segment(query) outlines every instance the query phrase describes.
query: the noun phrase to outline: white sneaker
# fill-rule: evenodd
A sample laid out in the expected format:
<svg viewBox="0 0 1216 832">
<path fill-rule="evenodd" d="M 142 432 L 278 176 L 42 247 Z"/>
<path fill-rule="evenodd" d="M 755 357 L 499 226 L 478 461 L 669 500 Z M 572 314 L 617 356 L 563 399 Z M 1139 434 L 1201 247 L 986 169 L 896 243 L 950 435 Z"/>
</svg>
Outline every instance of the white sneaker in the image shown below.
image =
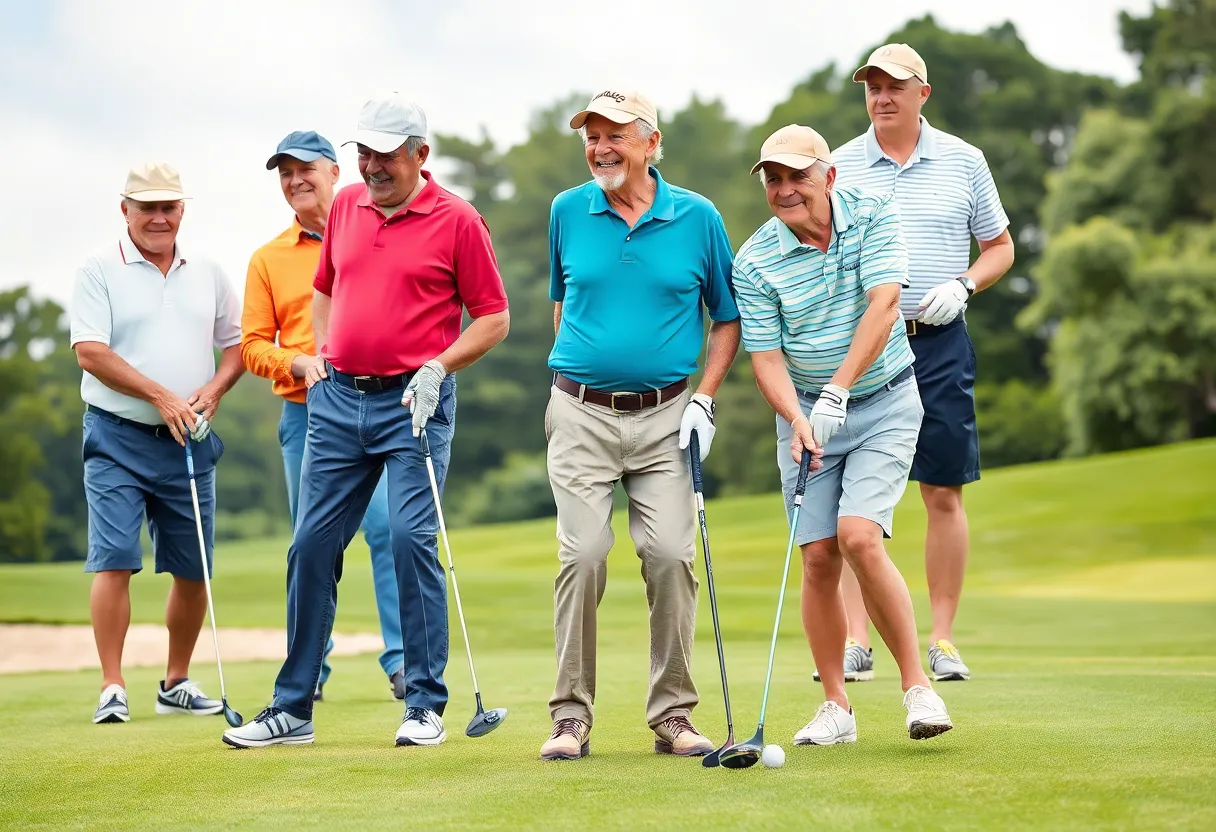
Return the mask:
<svg viewBox="0 0 1216 832">
<path fill-rule="evenodd" d="M 110 684 L 101 693 L 98 707 L 93 718 L 94 724 L 124 722 L 129 722 L 129 711 L 126 693 L 123 687 L 117 684 Z"/>
<path fill-rule="evenodd" d="M 931 738 L 950 730 L 953 726 L 943 701 L 939 695 L 930 688 L 917 685 L 910 688 L 904 695 L 903 704 L 907 711 L 906 723 L 910 738 L 914 740 Z"/>
<path fill-rule="evenodd" d="M 400 746 L 416 745 L 421 746 L 434 746 L 440 744 L 446 739 L 446 735 L 441 718 L 436 712 L 428 708 L 416 707 L 408 707 L 403 721 L 396 733 L 395 745 Z"/>
<path fill-rule="evenodd" d="M 315 738 L 312 720 L 304 720 L 294 717 L 277 707 L 272 706 L 265 709 L 250 722 L 237 728 L 232 728 L 224 732 L 222 739 L 225 744 L 240 749 L 263 747 L 276 744 L 311 744 Z"/>
<path fill-rule="evenodd" d="M 952 643 L 946 640 L 939 640 L 928 648 L 928 661 L 934 677 L 934 681 L 962 681 L 969 680 L 970 676 L 969 669 L 962 660 L 958 650 Z"/>
<path fill-rule="evenodd" d="M 163 680 L 159 683 L 155 708 L 157 715 L 182 714 L 203 716 L 219 714 L 223 709 L 222 701 L 207 697 L 196 684 L 187 679 L 165 690 Z"/>
<path fill-rule="evenodd" d="M 828 700 L 819 707 L 813 719 L 802 729 L 794 735 L 794 745 L 827 745 L 856 742 L 857 736 L 856 720 L 851 706 L 847 711 L 834 701 Z"/>
</svg>

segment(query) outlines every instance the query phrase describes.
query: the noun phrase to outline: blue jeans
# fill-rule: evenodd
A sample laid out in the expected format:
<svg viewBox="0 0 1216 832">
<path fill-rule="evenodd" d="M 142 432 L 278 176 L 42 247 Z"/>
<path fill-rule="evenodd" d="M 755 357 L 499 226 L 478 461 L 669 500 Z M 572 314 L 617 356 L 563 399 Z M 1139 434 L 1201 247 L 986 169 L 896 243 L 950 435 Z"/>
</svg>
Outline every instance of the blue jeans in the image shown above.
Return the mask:
<svg viewBox="0 0 1216 832">
<path fill-rule="evenodd" d="M 403 653 L 397 585 L 391 545 L 387 504 L 387 476 L 382 476 L 363 517 L 361 528 L 370 551 L 376 603 L 385 648 L 378 658 L 384 672 L 390 676 L 403 668 Z M 307 432 L 308 409 L 306 404 L 284 401 L 278 432 L 284 463 L 290 513 L 293 530 L 296 522 L 300 479 Z M 334 647 L 331 637 L 327 644 L 319 684 L 325 684 L 332 670 L 326 658 Z"/>
<path fill-rule="evenodd" d="M 273 704 L 299 719 L 312 719 L 312 696 L 319 679 L 326 645 L 332 628 L 344 551 L 355 533 L 382 475 L 387 471 L 388 512 L 404 643 L 404 677 L 407 705 L 429 708 L 442 715 L 449 695 L 443 679 L 449 647 L 446 578 L 438 553 L 438 522 L 430 482 L 418 440 L 412 434 L 409 412 L 401 406 L 401 389 L 362 393 L 330 378 L 316 384 L 308 391 L 308 436 L 301 470 L 298 515 L 287 564 L 287 609 L 288 655 L 276 679 Z M 449 375 L 442 385 L 440 403 L 426 429 L 440 493 L 446 478 L 456 411 L 455 378 Z"/>
</svg>

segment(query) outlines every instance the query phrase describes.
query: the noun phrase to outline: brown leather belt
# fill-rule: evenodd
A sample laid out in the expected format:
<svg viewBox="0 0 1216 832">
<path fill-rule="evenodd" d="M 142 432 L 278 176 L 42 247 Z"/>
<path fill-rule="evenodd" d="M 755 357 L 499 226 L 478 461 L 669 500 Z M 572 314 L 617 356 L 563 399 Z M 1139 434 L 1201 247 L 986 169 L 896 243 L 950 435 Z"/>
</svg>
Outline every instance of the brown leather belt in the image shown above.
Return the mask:
<svg viewBox="0 0 1216 832">
<path fill-rule="evenodd" d="M 554 373 L 553 384 L 560 390 L 577 398 L 581 397 L 581 401 L 610 408 L 615 412 L 632 412 L 655 406 L 665 401 L 669 401 L 687 388 L 688 382 L 687 377 L 662 389 L 640 392 L 608 392 L 594 389 L 581 384 L 558 373 Z"/>
</svg>

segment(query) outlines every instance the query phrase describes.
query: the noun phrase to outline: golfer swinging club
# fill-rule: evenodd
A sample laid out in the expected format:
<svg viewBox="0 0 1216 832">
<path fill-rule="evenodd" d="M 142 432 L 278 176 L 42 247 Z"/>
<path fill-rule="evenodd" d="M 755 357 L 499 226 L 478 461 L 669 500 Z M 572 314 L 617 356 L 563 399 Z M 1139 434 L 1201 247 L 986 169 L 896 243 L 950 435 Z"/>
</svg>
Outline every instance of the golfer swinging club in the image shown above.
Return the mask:
<svg viewBox="0 0 1216 832">
<path fill-rule="evenodd" d="M 91 617 L 101 667 L 102 691 L 94 723 L 128 722 L 130 715 L 121 659 L 130 619 L 130 579 L 142 569 L 140 529 L 146 515 L 155 557 L 155 572 L 174 576 L 165 610 L 169 637 L 167 670 L 154 701 L 157 714 L 219 714 L 223 707 L 189 679 L 189 665 L 208 605 L 184 445 L 191 441 L 208 567 L 212 568 L 216 465 L 224 446 L 210 427 L 222 397 L 241 376 L 239 300 L 225 273 L 213 261 L 181 250 L 176 241 L 186 200 L 177 170 L 164 163 L 139 165 L 130 171 L 121 206 L 127 231 L 79 268 L 70 307 L 70 339 L 82 371 L 81 396 L 87 406 L 83 422 L 84 486 L 90 519 L 85 571 L 95 573 L 90 596 Z M 223 350 L 217 370 L 214 349 Z"/>
<path fill-rule="evenodd" d="M 810 477 L 794 535 L 803 555 L 803 615 L 814 659 L 820 671 L 826 700 L 794 739 L 795 744 L 827 745 L 857 740 L 857 723 L 844 689 L 843 661 L 846 621 L 839 584 L 842 560 L 848 561 L 856 573 L 878 629 L 901 670 L 907 729 L 912 740 L 932 737 L 953 727 L 944 705 L 920 667 L 912 604 L 907 586 L 885 551 L 883 539 L 891 536 L 893 511 L 904 490 L 923 414 L 906 333 L 899 319 L 900 289 L 908 283 L 907 253 L 892 197 L 835 186 L 835 172 L 826 141 L 810 127 L 790 125 L 775 132 L 764 143 L 752 173 L 759 172 L 773 216 L 741 246 L 734 263 L 734 287 L 741 316 L 744 348 L 750 353 L 757 384 L 777 416 L 778 462 L 788 512 L 804 448 L 823 451 L 822 467 Z"/>
</svg>

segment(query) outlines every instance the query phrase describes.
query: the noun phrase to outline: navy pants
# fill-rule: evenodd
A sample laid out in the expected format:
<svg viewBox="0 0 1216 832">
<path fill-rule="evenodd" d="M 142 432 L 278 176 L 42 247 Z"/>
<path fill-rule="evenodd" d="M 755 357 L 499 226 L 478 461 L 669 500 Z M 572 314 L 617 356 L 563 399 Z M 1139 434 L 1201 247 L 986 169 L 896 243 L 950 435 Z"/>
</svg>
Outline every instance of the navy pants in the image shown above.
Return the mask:
<svg viewBox="0 0 1216 832">
<path fill-rule="evenodd" d="M 961 486 L 980 479 L 980 454 L 975 408 L 974 388 L 976 365 L 975 352 L 964 320 L 960 318 L 941 327 L 921 328 L 908 338 L 915 357 L 914 369 L 923 407 L 925 411 L 909 479 L 926 485 Z"/>
</svg>

